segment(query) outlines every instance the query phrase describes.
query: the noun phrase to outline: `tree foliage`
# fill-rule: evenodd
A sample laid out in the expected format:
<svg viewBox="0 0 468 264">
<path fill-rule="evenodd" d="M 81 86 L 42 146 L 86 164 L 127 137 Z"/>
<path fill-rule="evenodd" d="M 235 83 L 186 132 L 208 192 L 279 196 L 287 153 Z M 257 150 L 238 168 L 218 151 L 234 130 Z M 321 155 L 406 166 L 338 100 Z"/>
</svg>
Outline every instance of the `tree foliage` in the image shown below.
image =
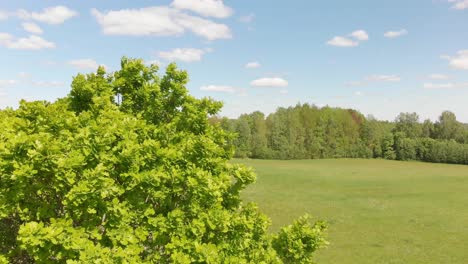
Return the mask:
<svg viewBox="0 0 468 264">
<path fill-rule="evenodd" d="M 210 123 L 208 118 L 219 111 L 221 104 L 209 99 L 197 99 L 189 95 L 185 85 L 189 79 L 186 72 L 178 70 L 174 64 L 169 65 L 164 75 L 159 76 L 157 66 L 145 66 L 142 60 L 123 58 L 120 71 L 108 74 L 100 67 L 96 73 L 75 76 L 69 96 L 52 103 L 42 101 L 32 102 L 22 101 L 17 110 L 7 109 L 0 112 L 0 262 L 26 263 L 291 263 L 301 258 L 310 260 L 314 251 L 326 244 L 322 237 L 326 227 L 320 223 L 313 225 L 303 219 L 275 234 L 268 233 L 269 219 L 260 213 L 254 204 L 243 204 L 239 194 L 249 184 L 255 181 L 255 176 L 251 169 L 229 162 L 233 153 L 233 137 L 218 125 Z M 256 142 L 266 131 L 259 122 L 261 115 L 251 123 L 234 128 L 246 130 L 245 140 L 250 139 Z M 251 153 L 263 153 L 266 142 L 261 141 Z"/>
<path fill-rule="evenodd" d="M 447 111 L 442 113 L 438 121 L 434 123 L 429 120 L 420 123 L 417 113 L 402 113 L 398 115 L 394 122 L 379 121 L 371 116 L 367 118 L 355 110 L 326 107 L 320 108 L 307 104 L 293 106 L 295 107 L 279 108 L 275 112 L 265 117 L 262 113 L 258 112 L 243 115 L 236 119 L 229 119 L 225 118 L 219 121 L 224 129 L 239 135 L 234 141 L 237 157 L 246 157 L 268 159 L 304 159 L 327 158 L 382 158 L 392 160 L 416 160 L 447 163 L 468 164 L 468 126 L 457 121 L 454 114 Z"/>
</svg>

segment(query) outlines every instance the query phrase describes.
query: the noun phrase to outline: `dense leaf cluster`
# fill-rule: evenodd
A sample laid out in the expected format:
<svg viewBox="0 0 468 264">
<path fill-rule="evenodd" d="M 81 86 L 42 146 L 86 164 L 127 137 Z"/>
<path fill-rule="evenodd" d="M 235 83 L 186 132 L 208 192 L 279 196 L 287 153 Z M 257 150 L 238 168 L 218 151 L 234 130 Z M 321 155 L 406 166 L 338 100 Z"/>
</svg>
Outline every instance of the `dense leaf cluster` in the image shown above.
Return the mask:
<svg viewBox="0 0 468 264">
<path fill-rule="evenodd" d="M 243 204 L 238 194 L 255 179 L 253 172 L 244 166 L 229 163 L 233 150 L 230 144 L 233 137 L 218 126 L 210 123 L 208 118 L 222 108 L 220 103 L 207 99 L 197 99 L 189 95 L 185 86 L 189 76 L 171 64 L 163 77 L 158 75 L 156 66 L 147 66 L 140 60 L 123 58 L 120 71 L 107 75 L 102 67 L 95 74 L 79 75 L 74 78 L 69 96 L 54 102 L 21 102 L 18 110 L 8 109 L 0 112 L 0 262 L 25 263 L 286 263 L 310 262 L 314 251 L 327 243 L 323 239 L 324 225 L 320 223 L 313 225 L 303 218 L 277 235 L 268 233 L 269 219 L 260 213 L 253 204 Z"/>
<path fill-rule="evenodd" d="M 326 107 L 320 108 L 313 105 L 305 104 L 287 108 L 280 108 L 275 112 L 267 116 L 260 112 L 241 115 L 238 119 L 212 118 L 212 122 L 221 124 L 224 129 L 238 135 L 232 142 L 236 147 L 235 156 L 265 159 L 304 159 L 327 158 L 376 158 L 408 160 L 462 164 L 468 164 L 468 125 L 458 122 L 454 114 L 448 111 L 443 113 L 435 124 L 428 119 L 421 123 L 416 113 L 401 113 L 394 122 L 379 121 L 372 117 L 367 118 L 355 110 Z"/>
</svg>

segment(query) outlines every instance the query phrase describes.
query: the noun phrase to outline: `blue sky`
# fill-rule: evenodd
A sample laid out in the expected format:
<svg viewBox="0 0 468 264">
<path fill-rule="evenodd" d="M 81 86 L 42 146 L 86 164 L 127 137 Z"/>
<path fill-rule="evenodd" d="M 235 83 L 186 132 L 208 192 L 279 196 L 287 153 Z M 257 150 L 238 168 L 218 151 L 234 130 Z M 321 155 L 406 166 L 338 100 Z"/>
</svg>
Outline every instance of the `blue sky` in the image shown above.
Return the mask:
<svg viewBox="0 0 468 264">
<path fill-rule="evenodd" d="M 117 70 L 122 56 L 136 57 L 164 66 L 173 60 L 190 74 L 189 90 L 197 97 L 209 96 L 224 102 L 223 116 L 235 117 L 242 113 L 258 110 L 269 113 L 281 106 L 289 106 L 302 102 L 358 109 L 365 114 L 372 114 L 378 118 L 392 120 L 400 112 L 418 112 L 421 119 L 430 118 L 435 120 L 444 109 L 454 111 L 460 121 L 468 122 L 468 0 L 413 0 L 375 1 L 367 0 L 345 1 L 304 1 L 244 0 L 232 1 L 210 0 L 128 1 L 25 1 L 17 0 L 0 3 L 0 107 L 16 106 L 19 99 L 35 100 L 40 99 L 52 100 L 67 95 L 72 77 L 79 72 L 91 72 L 99 65 L 105 65 L 110 71 Z"/>
</svg>

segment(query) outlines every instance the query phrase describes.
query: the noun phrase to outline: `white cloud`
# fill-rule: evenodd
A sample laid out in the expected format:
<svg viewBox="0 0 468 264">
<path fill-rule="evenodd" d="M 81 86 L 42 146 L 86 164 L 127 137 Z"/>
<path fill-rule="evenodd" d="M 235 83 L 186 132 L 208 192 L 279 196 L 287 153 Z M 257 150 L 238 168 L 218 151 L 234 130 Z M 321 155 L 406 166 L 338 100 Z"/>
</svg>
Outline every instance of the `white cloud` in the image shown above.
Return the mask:
<svg viewBox="0 0 468 264">
<path fill-rule="evenodd" d="M 452 8 L 455 9 L 459 10 L 463 10 L 468 8 L 468 0 L 448 0 L 448 2 L 453 3 Z"/>
<path fill-rule="evenodd" d="M 187 48 L 178 48 L 170 51 L 162 51 L 157 53 L 159 57 L 169 61 L 175 61 L 192 62 L 199 61 L 201 60 L 203 56 L 207 51 L 201 49 Z"/>
<path fill-rule="evenodd" d="M 44 8 L 41 12 L 29 12 L 23 9 L 17 10 L 17 16 L 21 19 L 32 19 L 41 22 L 49 24 L 54 24 L 54 25 L 63 23 L 67 20 L 78 15 L 77 11 L 72 10 L 65 6 L 57 6 L 53 7 Z"/>
<path fill-rule="evenodd" d="M 389 31 L 384 34 L 385 37 L 390 38 L 395 38 L 405 35 L 409 34 L 407 33 L 409 32 L 405 29 L 401 29 L 403 30 L 395 31 Z"/>
<path fill-rule="evenodd" d="M 359 42 L 355 41 L 351 39 L 339 36 L 335 36 L 335 37 L 328 41 L 327 44 L 330 45 L 340 47 L 354 47 L 359 45 Z"/>
<path fill-rule="evenodd" d="M 251 14 L 243 16 L 242 15 L 239 19 L 240 22 L 245 23 L 251 23 L 255 18 L 255 14 L 251 13 Z"/>
<path fill-rule="evenodd" d="M 231 86 L 215 85 L 207 85 L 209 86 L 204 86 L 200 87 L 200 90 L 204 91 L 217 92 L 234 93 L 238 90 L 237 89 Z"/>
<path fill-rule="evenodd" d="M 10 49 L 27 50 L 35 50 L 55 48 L 56 47 L 55 43 L 47 41 L 42 38 L 38 36 L 32 35 L 26 38 L 17 38 L 7 33 L 0 33 L 0 45 Z"/>
<path fill-rule="evenodd" d="M 326 44 L 338 47 L 354 47 L 359 46 L 360 42 L 369 40 L 369 36 L 367 32 L 363 30 L 357 30 L 347 35 L 351 38 L 340 36 L 336 36 L 331 39 Z"/>
<path fill-rule="evenodd" d="M 251 69 L 253 68 L 257 68 L 261 67 L 261 64 L 257 61 L 252 61 L 254 62 L 250 62 L 245 65 L 245 68 Z"/>
<path fill-rule="evenodd" d="M 91 59 L 75 59 L 77 60 L 72 60 L 67 63 L 79 70 L 97 70 L 99 66 L 104 66 L 106 69 L 106 67 L 107 66 L 98 64 L 95 60 Z"/>
<path fill-rule="evenodd" d="M 243 88 L 238 88 L 230 86 L 222 85 L 207 85 L 205 86 L 200 87 L 201 92 L 202 91 L 209 92 L 228 93 L 229 94 L 235 94 L 239 96 L 247 96 L 247 90 Z"/>
<path fill-rule="evenodd" d="M 229 27 L 223 24 L 214 23 L 214 22 L 206 19 L 181 13 L 175 20 L 177 23 L 193 32 L 193 33 L 197 35 L 205 38 L 209 40 L 224 39 L 228 39 L 233 38 Z"/>
<path fill-rule="evenodd" d="M 455 69 L 468 70 L 468 50 L 460 50 L 455 57 L 450 57 L 448 56 L 445 58 L 449 60 L 449 65 Z"/>
<path fill-rule="evenodd" d="M 360 41 L 365 41 L 369 40 L 369 36 L 367 32 L 363 30 L 358 30 L 353 32 L 349 35 L 352 37 Z"/>
<path fill-rule="evenodd" d="M 288 90 L 283 89 L 283 90 L 278 91 L 281 93 L 279 94 L 283 94 L 284 95 L 289 93 Z"/>
<path fill-rule="evenodd" d="M 213 21 L 186 14 L 176 9 L 162 6 L 149 7 L 138 9 L 125 9 L 103 13 L 93 8 L 92 13 L 102 28 L 104 34 L 111 35 L 151 36 L 174 36 L 181 35 L 188 30 L 199 36 L 203 37 L 209 40 L 224 39 L 233 38 L 230 29 L 227 25 L 213 22 Z"/>
<path fill-rule="evenodd" d="M 401 81 L 401 77 L 400 77 L 396 75 L 373 75 L 366 77 L 367 82 L 368 81 L 383 82 L 397 82 Z"/>
<path fill-rule="evenodd" d="M 16 80 L 0 80 L 0 88 L 3 88 L 12 86 L 18 83 Z"/>
<path fill-rule="evenodd" d="M 424 83 L 423 86 L 424 88 L 429 89 L 446 89 L 463 88 L 468 88 L 468 83 Z"/>
<path fill-rule="evenodd" d="M 233 14 L 233 9 L 225 5 L 222 0 L 174 0 L 171 5 L 172 6 L 178 9 L 183 9 L 192 11 L 199 14 L 207 17 L 226 18 Z"/>
<path fill-rule="evenodd" d="M 135 9 L 126 9 L 115 11 L 109 11 L 106 13 L 102 13 L 95 9 L 91 11 L 101 26 L 104 33 L 110 35 L 131 35 L 136 36 L 153 35 L 160 36 L 179 35 L 184 33 L 184 27 L 176 23 L 173 18 L 178 12 L 166 7 L 147 7 L 149 8 Z"/>
<path fill-rule="evenodd" d="M 435 80 L 446 80 L 451 78 L 447 75 L 441 74 L 431 74 L 427 77 L 430 79 Z"/>
<path fill-rule="evenodd" d="M 28 32 L 34 34 L 42 34 L 43 32 L 43 31 L 37 24 L 29 22 L 23 22 L 22 25 L 23 29 Z"/>
<path fill-rule="evenodd" d="M 288 81 L 278 77 L 273 77 L 275 78 L 263 78 L 257 79 L 251 82 L 250 85 L 256 87 L 287 87 L 288 85 Z"/>
<path fill-rule="evenodd" d="M 357 91 L 353 94 L 356 96 L 361 96 L 364 94 L 360 91 Z"/>
</svg>

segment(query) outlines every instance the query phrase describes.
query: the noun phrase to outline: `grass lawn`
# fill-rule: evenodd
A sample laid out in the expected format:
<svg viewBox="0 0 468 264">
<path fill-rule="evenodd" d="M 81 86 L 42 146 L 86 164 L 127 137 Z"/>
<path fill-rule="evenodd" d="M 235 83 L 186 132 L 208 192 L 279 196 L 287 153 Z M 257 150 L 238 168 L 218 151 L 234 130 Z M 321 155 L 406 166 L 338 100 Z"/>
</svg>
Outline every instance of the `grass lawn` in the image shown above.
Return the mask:
<svg viewBox="0 0 468 264">
<path fill-rule="evenodd" d="M 248 188 L 243 194 L 244 200 L 256 202 L 262 211 L 272 218 L 272 227 L 274 231 L 307 212 L 318 219 L 328 220 L 330 246 L 317 254 L 316 261 L 322 264 L 377 264 L 381 263 L 428 264 L 468 264 L 468 166 L 379 160 L 341 159 L 331 160 L 269 161 L 265 160 L 234 160 L 253 167 L 258 175 L 257 182 Z"/>
</svg>

